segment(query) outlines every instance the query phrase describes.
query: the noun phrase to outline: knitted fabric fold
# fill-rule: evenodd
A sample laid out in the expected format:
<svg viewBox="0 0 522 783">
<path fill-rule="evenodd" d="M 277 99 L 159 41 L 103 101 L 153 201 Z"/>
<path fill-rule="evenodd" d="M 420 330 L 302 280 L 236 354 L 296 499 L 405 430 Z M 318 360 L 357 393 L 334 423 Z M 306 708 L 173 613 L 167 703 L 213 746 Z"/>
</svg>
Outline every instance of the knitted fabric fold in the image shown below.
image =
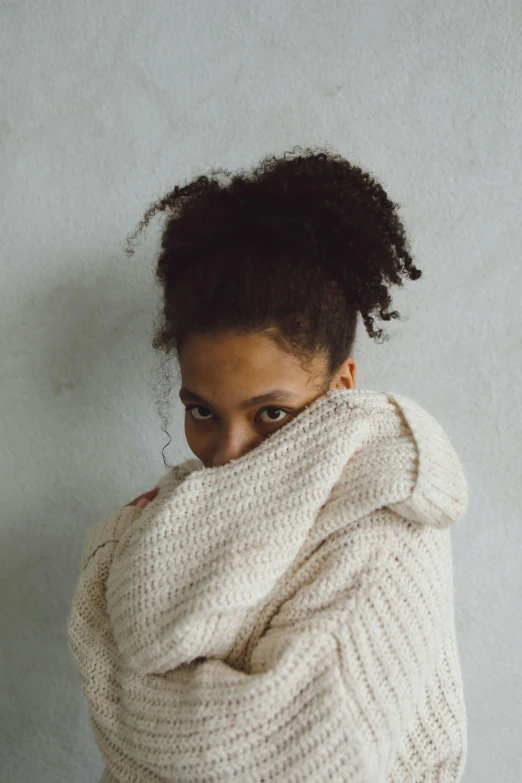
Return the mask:
<svg viewBox="0 0 522 783">
<path fill-rule="evenodd" d="M 161 477 L 157 498 L 143 511 L 134 506 L 115 510 L 94 527 L 86 537 L 69 623 L 69 643 L 87 696 L 95 738 L 106 763 L 103 783 L 266 781 L 347 781 L 351 783 L 460 781 L 467 753 L 465 706 L 454 624 L 450 526 L 466 513 L 468 499 L 466 478 L 449 438 L 433 417 L 407 397 L 371 390 L 330 390 L 246 455 L 218 468 L 206 468 L 192 458 Z"/>
</svg>

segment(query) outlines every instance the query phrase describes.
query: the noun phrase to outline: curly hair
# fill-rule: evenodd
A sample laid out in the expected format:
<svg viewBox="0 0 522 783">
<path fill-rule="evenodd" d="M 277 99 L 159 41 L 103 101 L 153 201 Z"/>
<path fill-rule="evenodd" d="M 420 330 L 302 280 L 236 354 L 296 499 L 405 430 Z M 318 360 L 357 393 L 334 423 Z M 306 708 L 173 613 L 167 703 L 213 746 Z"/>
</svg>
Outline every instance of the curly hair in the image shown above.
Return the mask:
<svg viewBox="0 0 522 783">
<path fill-rule="evenodd" d="M 387 287 L 393 284 L 402 286 L 402 275 L 416 281 L 422 272 L 414 266 L 406 233 L 397 213 L 399 205 L 391 200 L 381 185 L 367 172 L 325 147 L 318 149 L 297 147 L 279 157 L 268 155 L 254 168 L 233 173 L 217 167 L 174 189 L 149 207 L 135 232 L 127 238 L 126 255 L 134 253 L 132 242 L 158 212 L 167 213 L 155 275 L 162 289 L 163 303 L 152 339 L 152 347 L 168 358 L 173 355 L 178 359 L 184 341 L 189 333 L 233 332 L 246 335 L 261 332 L 307 365 L 319 352 L 327 356 L 326 387 L 352 350 L 356 335 L 357 313 L 360 313 L 370 338 L 388 340 L 382 329 L 374 330 L 373 312 L 385 321 L 401 317 L 397 311 L 388 312 L 392 301 Z M 170 388 L 168 372 L 164 377 Z"/>
</svg>

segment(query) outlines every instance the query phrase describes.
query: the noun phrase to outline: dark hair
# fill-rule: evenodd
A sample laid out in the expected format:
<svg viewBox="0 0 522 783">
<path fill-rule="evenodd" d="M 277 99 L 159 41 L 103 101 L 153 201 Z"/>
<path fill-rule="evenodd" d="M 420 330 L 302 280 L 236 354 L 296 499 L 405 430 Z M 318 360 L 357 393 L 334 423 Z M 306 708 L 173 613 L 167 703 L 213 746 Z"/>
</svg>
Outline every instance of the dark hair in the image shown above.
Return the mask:
<svg viewBox="0 0 522 783">
<path fill-rule="evenodd" d="M 415 281 L 422 273 L 414 266 L 406 233 L 397 213 L 399 205 L 391 201 L 383 188 L 371 175 L 333 151 L 296 148 L 280 157 L 267 156 L 252 170 L 233 173 L 217 167 L 172 191 L 150 206 L 135 232 L 127 240 L 126 254 L 134 253 L 131 242 L 158 212 L 167 213 L 156 270 L 156 279 L 162 287 L 163 303 L 151 345 L 168 359 L 172 354 L 178 359 L 187 334 L 229 331 L 242 334 L 265 332 L 267 337 L 302 360 L 305 365 L 319 352 L 328 356 L 326 389 L 338 369 L 351 353 L 355 340 L 358 311 L 371 338 L 388 340 L 382 329 L 374 330 L 371 313 L 375 311 L 383 321 L 401 317 L 397 311 L 387 312 L 392 301 L 388 289 L 391 284 L 402 286 L 401 274 Z"/>
</svg>

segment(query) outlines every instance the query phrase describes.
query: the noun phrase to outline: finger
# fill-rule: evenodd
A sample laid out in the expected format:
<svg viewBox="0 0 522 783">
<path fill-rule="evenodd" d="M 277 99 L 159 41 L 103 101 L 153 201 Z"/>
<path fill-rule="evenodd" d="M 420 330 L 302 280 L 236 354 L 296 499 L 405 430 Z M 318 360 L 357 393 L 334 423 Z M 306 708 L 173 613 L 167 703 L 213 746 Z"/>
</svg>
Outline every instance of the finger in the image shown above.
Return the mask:
<svg viewBox="0 0 522 783">
<path fill-rule="evenodd" d="M 136 505 L 140 499 L 145 498 L 151 500 L 154 498 L 159 491 L 158 487 L 153 489 L 134 498 L 127 506 L 131 506 Z"/>
</svg>

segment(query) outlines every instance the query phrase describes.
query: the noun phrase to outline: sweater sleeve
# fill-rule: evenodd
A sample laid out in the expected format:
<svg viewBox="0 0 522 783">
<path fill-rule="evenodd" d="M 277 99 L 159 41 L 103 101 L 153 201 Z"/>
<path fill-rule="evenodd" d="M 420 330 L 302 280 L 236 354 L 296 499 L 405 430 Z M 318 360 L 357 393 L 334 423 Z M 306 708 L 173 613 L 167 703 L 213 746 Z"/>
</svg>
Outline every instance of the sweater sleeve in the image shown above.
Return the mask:
<svg viewBox="0 0 522 783">
<path fill-rule="evenodd" d="M 84 570 L 89 560 L 95 553 L 99 547 L 105 546 L 110 543 L 118 544 L 123 540 L 131 537 L 131 533 L 135 532 L 132 527 L 134 522 L 142 517 L 143 509 L 135 505 L 131 506 L 127 505 L 122 507 L 118 507 L 95 524 L 88 530 L 83 543 L 80 564 L 80 571 Z M 188 472 L 187 466 L 191 466 L 198 461 L 190 459 L 175 466 L 162 475 L 156 483 L 156 487 L 160 490 L 158 494 L 151 504 L 156 509 L 163 496 L 177 486 L 183 479 Z"/>
<path fill-rule="evenodd" d="M 233 779 L 294 781 L 302 783 L 331 779 L 353 783 L 373 783 L 384 780 L 392 765 L 404 733 L 424 695 L 440 652 L 448 618 L 449 532 L 414 525 L 388 508 L 360 519 L 355 528 L 343 529 L 324 541 L 300 569 L 298 588 L 281 606 L 251 651 L 247 667 L 241 672 L 218 658 L 190 662 L 162 675 L 142 675 L 127 667 L 118 673 L 118 695 L 111 698 L 120 720 L 108 723 L 108 710 L 95 710 L 93 721 L 100 749 L 113 759 L 115 778 L 127 759 L 156 773 L 159 779 L 194 782 L 219 783 Z M 97 665 L 107 657 L 100 653 Z M 107 683 L 114 675 L 107 670 Z"/>
<path fill-rule="evenodd" d="M 116 509 L 112 512 L 104 517 L 87 531 L 82 547 L 80 566 L 81 572 L 85 569 L 90 559 L 100 547 L 106 546 L 110 542 L 115 543 L 119 542 L 125 530 L 140 516 L 142 509 L 136 506 L 124 506 Z"/>
</svg>

